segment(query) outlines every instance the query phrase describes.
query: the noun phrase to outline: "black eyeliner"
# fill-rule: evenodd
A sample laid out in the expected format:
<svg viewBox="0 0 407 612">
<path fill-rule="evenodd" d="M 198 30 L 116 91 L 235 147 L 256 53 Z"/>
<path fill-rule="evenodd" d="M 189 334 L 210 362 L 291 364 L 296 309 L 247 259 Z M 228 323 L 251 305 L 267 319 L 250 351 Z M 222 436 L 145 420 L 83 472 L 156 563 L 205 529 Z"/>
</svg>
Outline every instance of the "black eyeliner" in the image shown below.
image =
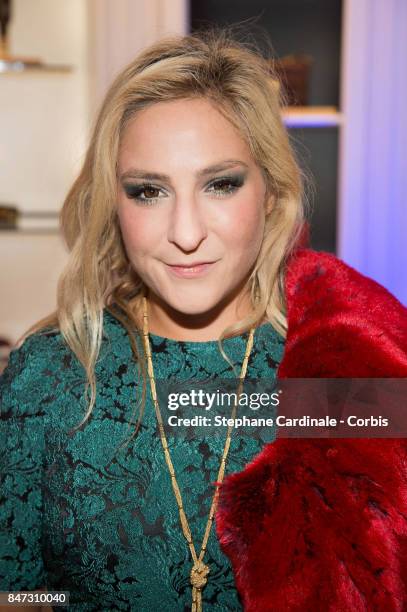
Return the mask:
<svg viewBox="0 0 407 612">
<path fill-rule="evenodd" d="M 133 198 L 137 197 L 142 194 L 144 190 L 149 189 L 156 190 L 160 190 L 160 188 L 148 183 L 138 184 L 124 184 L 123 189 L 128 197 Z M 152 199 L 154 198 L 149 198 Z"/>
<path fill-rule="evenodd" d="M 246 173 L 238 173 L 240 174 L 228 175 L 217 177 L 211 181 L 210 181 L 209 185 L 211 185 L 219 181 L 229 181 L 237 186 L 242 186 L 246 177 Z"/>
<path fill-rule="evenodd" d="M 231 175 L 218 177 L 212 180 L 206 187 L 207 188 L 215 186 L 216 188 L 217 183 L 221 183 L 223 182 L 230 183 L 230 187 L 229 191 L 224 191 L 226 192 L 217 195 L 222 195 L 226 196 L 232 194 L 244 184 L 246 176 L 246 173 L 240 173 Z"/>
<path fill-rule="evenodd" d="M 146 189 L 160 191 L 162 188 L 148 182 L 134 184 L 128 183 L 124 183 L 122 187 L 127 197 L 131 199 L 139 199 L 139 201 L 147 202 L 150 200 L 158 199 L 159 196 L 151 198 L 138 198 Z M 244 184 L 247 172 L 241 172 L 232 174 L 219 176 L 211 180 L 205 187 L 206 189 L 212 186 L 216 186 L 217 183 L 221 183 L 222 181 L 229 182 L 231 186 L 229 193 L 232 193 Z M 227 190 L 223 195 L 228 195 Z"/>
</svg>

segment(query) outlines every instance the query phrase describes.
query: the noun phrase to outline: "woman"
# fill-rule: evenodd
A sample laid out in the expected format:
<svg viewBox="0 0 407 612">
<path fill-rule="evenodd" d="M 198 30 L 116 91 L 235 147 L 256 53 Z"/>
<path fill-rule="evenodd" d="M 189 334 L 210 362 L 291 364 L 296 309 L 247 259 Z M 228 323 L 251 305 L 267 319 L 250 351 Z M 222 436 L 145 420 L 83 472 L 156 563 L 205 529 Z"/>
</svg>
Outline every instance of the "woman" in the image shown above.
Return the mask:
<svg viewBox="0 0 407 612">
<path fill-rule="evenodd" d="M 33 328 L 21 347 L 13 352 L 2 382 L 2 404 L 6 501 L 1 511 L 6 530 L 1 590 L 31 590 L 46 586 L 49 591 L 70 591 L 71 610 L 303 610 L 402 609 L 405 585 L 406 533 L 405 444 L 396 440 L 278 440 L 264 447 L 254 437 L 170 436 L 161 426 L 165 408 L 156 395 L 155 381 L 242 378 L 377 376 L 407 376 L 407 329 L 405 308 L 383 288 L 329 255 L 298 248 L 304 221 L 301 177 L 281 119 L 282 100 L 266 59 L 222 32 L 165 39 L 145 50 L 115 79 L 100 111 L 82 170 L 67 196 L 61 216 L 63 233 L 71 255 L 58 285 L 58 310 Z M 352 525 L 363 513 L 364 523 L 357 532 Z M 346 516 L 334 511 L 339 503 L 345 504 Z M 287 506 L 295 512 L 287 525 Z M 388 539 L 378 551 L 377 537 Z"/>
</svg>

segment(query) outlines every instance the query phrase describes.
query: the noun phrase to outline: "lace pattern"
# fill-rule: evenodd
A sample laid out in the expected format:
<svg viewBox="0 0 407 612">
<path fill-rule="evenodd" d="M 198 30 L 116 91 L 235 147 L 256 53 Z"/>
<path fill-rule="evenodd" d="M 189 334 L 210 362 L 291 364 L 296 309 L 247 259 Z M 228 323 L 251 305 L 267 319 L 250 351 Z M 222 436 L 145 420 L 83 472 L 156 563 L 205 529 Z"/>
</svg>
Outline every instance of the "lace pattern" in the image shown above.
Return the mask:
<svg viewBox="0 0 407 612">
<path fill-rule="evenodd" d="M 77 432 L 68 433 L 83 417 L 85 410 L 83 395 L 85 377 L 81 367 L 58 333 L 30 336 L 20 349 L 13 351 L 1 381 L 1 434 L 0 585 L 0 590 L 33 590 L 44 585 L 50 590 L 70 591 L 70 610 L 126 610 L 171 612 L 191 609 L 189 574 L 191 566 L 190 554 L 180 528 L 178 511 L 156 426 L 156 416 L 149 392 L 139 435 L 123 448 L 118 448 L 130 437 L 129 423 L 135 421 L 134 411 L 137 386 L 137 372 L 126 331 L 112 315 L 104 311 L 104 339 L 96 370 L 98 390 L 96 404 L 90 419 Z M 168 442 L 196 547 L 200 548 L 224 442 L 224 437 L 211 436 L 189 440 L 173 436 Z M 217 343 L 180 342 L 150 335 L 156 378 L 203 379 L 214 374 L 226 378 L 234 375 L 218 350 Z M 210 579 L 203 593 L 203 607 L 212 611 L 242 610 L 228 558 L 221 552 L 213 526 L 205 559 L 211 568 Z M 267 323 L 256 330 L 247 377 L 273 378 L 284 351 L 284 339 Z M 225 474 L 241 470 L 262 449 L 259 440 L 247 437 L 234 437 Z M 227 353 L 239 367 L 246 349 L 244 336 L 225 339 L 224 346 Z"/>
</svg>

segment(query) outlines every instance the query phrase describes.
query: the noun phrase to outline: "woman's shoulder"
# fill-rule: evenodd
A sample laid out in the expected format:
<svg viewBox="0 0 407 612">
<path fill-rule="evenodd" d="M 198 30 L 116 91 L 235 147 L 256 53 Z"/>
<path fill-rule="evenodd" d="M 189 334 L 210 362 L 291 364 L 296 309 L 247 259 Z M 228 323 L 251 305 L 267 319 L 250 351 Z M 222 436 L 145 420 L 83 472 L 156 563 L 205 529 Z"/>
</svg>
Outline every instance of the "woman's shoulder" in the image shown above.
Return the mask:
<svg viewBox="0 0 407 612">
<path fill-rule="evenodd" d="M 10 353 L 7 365 L 0 378 L 0 404 L 2 412 L 7 411 L 7 407 L 15 404 L 15 409 L 22 413 L 34 408 L 36 403 L 35 399 L 43 397 L 48 388 L 52 387 L 55 374 L 61 371 L 61 363 L 65 363 L 65 367 L 70 367 L 71 359 L 60 333 L 47 328 L 28 335 L 21 344 L 13 349 Z"/>
<path fill-rule="evenodd" d="M 41 371 L 53 371 L 62 367 L 64 369 L 73 368 L 80 365 L 74 353 L 66 341 L 61 331 L 56 328 L 46 327 L 26 336 L 22 342 L 11 350 L 7 366 L 3 373 L 2 378 L 16 372 L 29 372 L 32 376 Z M 102 344 L 108 344 L 112 340 L 117 340 L 126 335 L 125 328 L 104 308 L 103 313 L 103 325 Z"/>
<path fill-rule="evenodd" d="M 0 409 L 2 414 L 8 413 L 10 408 L 20 414 L 26 414 L 37 409 L 41 405 L 51 404 L 56 398 L 68 395 L 79 383 L 87 380 L 84 368 L 59 329 L 47 327 L 26 336 L 24 340 L 10 352 L 7 365 L 0 377 Z M 126 331 L 114 317 L 104 310 L 103 315 L 103 335 L 101 348 L 95 369 L 98 374 L 100 368 L 102 381 L 104 370 L 112 370 L 118 360 L 126 354 Z"/>
<path fill-rule="evenodd" d="M 318 376 L 407 376 L 407 308 L 382 285 L 359 272 L 332 254 L 299 248 L 288 261 L 285 280 L 288 325 L 286 358 L 281 370 L 289 375 Z M 305 357 L 308 365 L 304 371 L 304 361 Z"/>
<path fill-rule="evenodd" d="M 56 329 L 44 328 L 26 336 L 22 342 L 11 350 L 7 367 L 5 373 L 9 370 L 20 370 L 27 369 L 34 373 L 36 371 L 46 364 L 51 368 L 56 365 L 57 358 L 65 356 L 68 351 L 68 347 L 60 331 Z"/>
<path fill-rule="evenodd" d="M 286 269 L 286 279 L 285 284 L 287 299 L 304 307 L 317 304 L 325 304 L 342 310 L 346 305 L 348 311 L 353 310 L 356 316 L 362 313 L 369 318 L 379 314 L 391 321 L 392 317 L 401 318 L 404 322 L 404 328 L 407 333 L 407 308 L 388 290 L 378 282 L 360 272 L 331 253 L 314 251 L 310 249 L 301 248 L 296 251 L 289 260 Z M 385 312 L 384 307 L 390 308 L 390 312 Z"/>
<path fill-rule="evenodd" d="M 286 271 L 286 290 L 291 294 L 297 293 L 307 286 L 315 286 L 319 285 L 323 288 L 330 289 L 331 295 L 334 289 L 336 293 L 354 293 L 356 287 L 359 296 L 376 294 L 384 299 L 389 298 L 396 301 L 405 309 L 403 305 L 386 288 L 376 281 L 360 272 L 330 252 L 318 251 L 307 248 L 298 248 L 291 256 L 288 261 Z"/>
</svg>

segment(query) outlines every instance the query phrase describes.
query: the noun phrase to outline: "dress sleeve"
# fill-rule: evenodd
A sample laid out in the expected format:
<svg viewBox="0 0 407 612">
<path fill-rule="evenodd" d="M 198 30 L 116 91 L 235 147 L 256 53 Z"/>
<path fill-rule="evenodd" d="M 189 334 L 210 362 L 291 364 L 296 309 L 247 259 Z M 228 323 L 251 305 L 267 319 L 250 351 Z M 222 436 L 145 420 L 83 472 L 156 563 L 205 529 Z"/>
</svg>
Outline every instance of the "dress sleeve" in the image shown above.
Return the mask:
<svg viewBox="0 0 407 612">
<path fill-rule="evenodd" d="M 21 347 L 11 352 L 8 365 L 0 378 L 0 591 L 33 590 L 40 588 L 46 584 L 42 553 L 41 535 L 42 515 L 42 484 L 44 428 L 44 414 L 40 399 L 41 378 L 35 357 L 36 352 L 35 335 L 25 340 Z"/>
</svg>

